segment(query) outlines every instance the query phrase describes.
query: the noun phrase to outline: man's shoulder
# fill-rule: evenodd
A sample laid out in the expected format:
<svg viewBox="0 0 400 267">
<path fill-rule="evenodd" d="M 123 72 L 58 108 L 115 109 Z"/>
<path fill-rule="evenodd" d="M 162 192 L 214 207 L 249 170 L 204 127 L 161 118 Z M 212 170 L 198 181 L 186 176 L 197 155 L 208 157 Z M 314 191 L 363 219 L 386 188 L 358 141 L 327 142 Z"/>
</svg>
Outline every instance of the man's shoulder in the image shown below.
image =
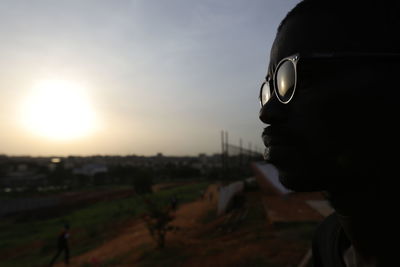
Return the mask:
<svg viewBox="0 0 400 267">
<path fill-rule="evenodd" d="M 337 217 L 337 213 L 333 213 L 324 220 L 317 228 L 314 235 L 313 240 L 312 248 L 313 252 L 313 259 L 314 267 L 336 266 L 335 267 L 345 266 L 342 259 L 341 254 L 342 247 L 344 244 L 344 233 L 342 228 Z"/>
</svg>

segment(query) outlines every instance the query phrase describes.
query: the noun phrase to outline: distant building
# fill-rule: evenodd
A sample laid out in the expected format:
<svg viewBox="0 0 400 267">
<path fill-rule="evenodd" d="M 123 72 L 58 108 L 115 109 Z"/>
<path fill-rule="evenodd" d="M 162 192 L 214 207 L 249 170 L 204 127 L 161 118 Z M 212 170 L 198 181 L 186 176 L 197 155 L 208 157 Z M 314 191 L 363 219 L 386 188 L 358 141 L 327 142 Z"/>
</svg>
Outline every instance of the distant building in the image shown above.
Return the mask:
<svg viewBox="0 0 400 267">
<path fill-rule="evenodd" d="M 93 176 L 99 173 L 104 173 L 108 172 L 108 168 L 107 166 L 103 164 L 94 163 L 84 164 L 81 168 L 77 168 L 73 169 L 73 174 L 77 174 L 89 176 Z"/>
<path fill-rule="evenodd" d="M 3 189 L 10 188 L 30 188 L 42 186 L 46 186 L 47 184 L 47 176 L 43 174 L 37 174 L 29 172 L 13 172 L 5 176 L 0 179 L 0 187 L 3 187 Z"/>
</svg>

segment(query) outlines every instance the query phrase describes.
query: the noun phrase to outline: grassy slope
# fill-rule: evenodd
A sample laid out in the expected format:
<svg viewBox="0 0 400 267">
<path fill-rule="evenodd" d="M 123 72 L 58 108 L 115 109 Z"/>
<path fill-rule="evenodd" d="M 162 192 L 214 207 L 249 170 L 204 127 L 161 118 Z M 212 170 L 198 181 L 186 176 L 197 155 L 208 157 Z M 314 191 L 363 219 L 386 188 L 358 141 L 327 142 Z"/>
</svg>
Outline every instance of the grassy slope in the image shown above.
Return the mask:
<svg viewBox="0 0 400 267">
<path fill-rule="evenodd" d="M 144 211 L 144 206 L 140 198 L 134 197 L 129 198 L 100 202 L 69 213 L 64 216 L 50 219 L 25 222 L 16 222 L 11 219 L 0 221 L 0 256 L 1 266 L 38 266 L 47 264 L 56 251 L 56 236 L 61 230 L 64 222 L 69 222 L 71 226 L 71 248 L 72 246 L 71 256 L 78 255 L 95 247 L 117 232 L 118 225 L 125 222 Z M 148 196 L 152 200 L 160 205 L 167 203 L 170 197 L 174 194 L 178 196 L 180 203 L 192 201 L 199 196 L 199 191 L 207 186 L 206 182 L 182 186 L 158 192 Z"/>
</svg>

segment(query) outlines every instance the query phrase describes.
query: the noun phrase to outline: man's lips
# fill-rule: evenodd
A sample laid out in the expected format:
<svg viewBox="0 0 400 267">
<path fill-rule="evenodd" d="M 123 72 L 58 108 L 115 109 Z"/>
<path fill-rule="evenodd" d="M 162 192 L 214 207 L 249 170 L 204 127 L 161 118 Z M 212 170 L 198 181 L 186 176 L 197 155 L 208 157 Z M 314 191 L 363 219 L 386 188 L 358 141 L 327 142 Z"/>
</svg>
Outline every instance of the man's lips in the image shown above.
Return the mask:
<svg viewBox="0 0 400 267">
<path fill-rule="evenodd" d="M 264 144 L 267 148 L 272 147 L 280 146 L 284 147 L 287 146 L 291 146 L 295 145 L 293 143 L 295 139 L 290 137 L 290 134 L 287 129 L 279 128 L 274 128 L 271 126 L 267 126 L 264 130 L 262 134 L 262 139 Z"/>
<path fill-rule="evenodd" d="M 298 148 L 294 142 L 295 139 L 290 136 L 290 132 L 285 128 L 280 128 L 269 126 L 265 128 L 262 134 L 262 139 L 265 146 L 264 159 L 267 161 L 274 163 L 278 163 L 286 161 L 290 161 L 291 156 Z"/>
<path fill-rule="evenodd" d="M 277 136 L 263 135 L 262 138 L 264 144 L 266 148 L 270 147 L 285 146 L 291 146 L 291 144 L 284 138 L 279 137 Z"/>
</svg>

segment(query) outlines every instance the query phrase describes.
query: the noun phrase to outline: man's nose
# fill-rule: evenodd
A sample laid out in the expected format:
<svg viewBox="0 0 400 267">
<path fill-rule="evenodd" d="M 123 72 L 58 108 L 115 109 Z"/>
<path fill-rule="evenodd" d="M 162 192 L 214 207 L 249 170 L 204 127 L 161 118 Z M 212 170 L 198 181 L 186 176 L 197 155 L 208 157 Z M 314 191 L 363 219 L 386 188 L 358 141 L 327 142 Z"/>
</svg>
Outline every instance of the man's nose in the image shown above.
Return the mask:
<svg viewBox="0 0 400 267">
<path fill-rule="evenodd" d="M 274 124 L 286 120 L 287 116 L 287 104 L 284 104 L 279 101 L 275 95 L 272 95 L 268 102 L 264 104 L 264 105 L 261 109 L 259 115 L 260 120 L 264 123 L 267 124 Z"/>
</svg>

